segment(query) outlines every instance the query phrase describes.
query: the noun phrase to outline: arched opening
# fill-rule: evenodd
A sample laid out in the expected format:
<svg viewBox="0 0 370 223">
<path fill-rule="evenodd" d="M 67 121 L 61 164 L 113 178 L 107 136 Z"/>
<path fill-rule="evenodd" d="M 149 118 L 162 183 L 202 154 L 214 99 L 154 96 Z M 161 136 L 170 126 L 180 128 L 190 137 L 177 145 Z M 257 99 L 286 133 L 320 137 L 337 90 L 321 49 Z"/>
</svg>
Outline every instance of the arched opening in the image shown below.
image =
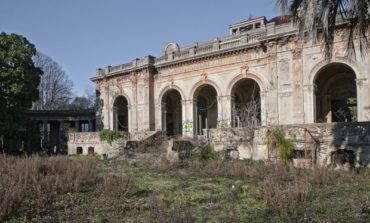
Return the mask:
<svg viewBox="0 0 370 223">
<path fill-rule="evenodd" d="M 257 82 L 252 79 L 246 78 L 238 81 L 233 87 L 231 93 L 233 97 L 232 102 L 232 127 L 246 127 L 257 126 L 261 125 L 261 105 L 260 88 Z"/>
<path fill-rule="evenodd" d="M 195 122 L 194 129 L 196 135 L 201 135 L 203 129 L 217 128 L 217 118 L 218 114 L 217 101 L 217 91 L 213 86 L 209 85 L 201 85 L 196 91 L 194 95 L 195 104 L 194 115 L 194 124 Z"/>
<path fill-rule="evenodd" d="M 118 96 L 115 100 L 113 106 L 113 129 L 119 131 L 127 131 L 129 130 L 128 125 L 128 103 L 127 99 L 123 96 Z"/>
<path fill-rule="evenodd" d="M 357 102 L 356 79 L 355 72 L 347 65 L 339 63 L 332 63 L 320 70 L 316 76 L 315 83 L 317 88 L 316 95 L 316 122 L 352 122 L 357 121 Z"/>
<path fill-rule="evenodd" d="M 176 90 L 175 89 L 171 89 L 166 92 L 162 98 L 162 130 L 166 132 L 168 136 L 181 135 L 182 133 L 182 108 L 181 97 L 180 93 Z"/>
</svg>

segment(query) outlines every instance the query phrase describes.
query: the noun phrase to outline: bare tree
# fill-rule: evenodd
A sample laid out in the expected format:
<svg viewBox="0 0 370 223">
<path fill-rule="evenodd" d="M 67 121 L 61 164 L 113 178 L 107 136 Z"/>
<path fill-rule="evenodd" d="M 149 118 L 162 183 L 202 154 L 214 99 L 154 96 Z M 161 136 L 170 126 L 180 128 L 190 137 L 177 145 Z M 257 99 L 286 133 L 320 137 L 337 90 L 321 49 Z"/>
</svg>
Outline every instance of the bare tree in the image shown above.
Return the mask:
<svg viewBox="0 0 370 223">
<path fill-rule="evenodd" d="M 261 124 L 261 104 L 259 88 L 257 84 L 258 83 L 253 82 L 253 86 L 252 86 L 250 95 L 248 100 L 242 100 L 244 101 L 237 100 L 233 107 L 233 113 L 235 118 L 234 122 L 235 127 L 251 128 L 253 131 L 255 127 L 262 125 Z"/>
<path fill-rule="evenodd" d="M 39 87 L 39 100 L 34 103 L 33 109 L 38 110 L 51 110 L 64 109 L 69 103 L 72 97 L 72 91 L 73 83 L 68 78 L 66 74 L 59 65 L 58 63 L 53 60 L 48 56 L 39 52 L 38 51 L 34 58 L 35 66 L 40 67 L 44 73 L 41 79 Z"/>
<path fill-rule="evenodd" d="M 261 122 L 260 120 L 261 116 L 260 108 L 261 108 L 260 100 L 256 99 L 254 99 L 244 103 L 240 103 L 235 105 L 234 110 L 235 114 L 234 112 L 236 118 L 235 123 L 237 127 L 253 127 L 260 126 Z"/>
</svg>

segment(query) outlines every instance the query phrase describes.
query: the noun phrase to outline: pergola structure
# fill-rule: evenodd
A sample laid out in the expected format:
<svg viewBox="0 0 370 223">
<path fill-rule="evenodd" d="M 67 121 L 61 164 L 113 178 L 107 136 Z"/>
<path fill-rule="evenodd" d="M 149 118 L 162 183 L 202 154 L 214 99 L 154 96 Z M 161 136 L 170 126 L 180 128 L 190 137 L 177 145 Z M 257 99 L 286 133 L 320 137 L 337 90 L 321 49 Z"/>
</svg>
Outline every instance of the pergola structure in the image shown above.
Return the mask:
<svg viewBox="0 0 370 223">
<path fill-rule="evenodd" d="M 46 150 L 50 153 L 66 153 L 66 143 L 67 141 L 65 133 L 67 131 L 86 132 L 90 132 L 95 130 L 95 120 L 96 118 L 94 109 L 87 109 L 85 110 L 29 110 L 25 113 L 30 119 L 35 121 L 39 124 L 40 130 L 40 148 Z"/>
</svg>

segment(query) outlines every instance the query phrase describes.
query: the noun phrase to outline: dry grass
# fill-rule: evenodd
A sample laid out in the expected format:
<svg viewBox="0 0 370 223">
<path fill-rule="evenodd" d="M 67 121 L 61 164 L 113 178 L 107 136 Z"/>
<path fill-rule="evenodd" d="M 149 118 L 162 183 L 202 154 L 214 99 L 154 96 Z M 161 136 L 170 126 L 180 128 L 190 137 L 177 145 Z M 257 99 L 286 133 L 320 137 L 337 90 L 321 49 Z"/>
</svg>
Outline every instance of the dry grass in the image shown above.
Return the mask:
<svg viewBox="0 0 370 223">
<path fill-rule="evenodd" d="M 296 169 L 291 166 L 277 163 L 252 162 L 220 160 L 199 161 L 195 160 L 174 164 L 164 163 L 137 163 L 133 165 L 118 162 L 114 163 L 102 162 L 84 158 L 73 161 L 65 157 L 40 158 L 36 156 L 24 158 L 2 156 L 0 160 L 1 169 L 0 194 L 0 221 L 21 222 L 48 222 L 54 218 L 58 222 L 227 222 L 370 222 L 370 192 L 368 188 L 370 181 L 370 173 L 367 169 L 359 172 L 340 172 L 327 169 Z"/>
<path fill-rule="evenodd" d="M 191 204 L 184 202 L 179 202 L 177 201 L 172 203 L 166 202 L 160 199 L 158 195 L 152 195 L 149 199 L 150 216 L 144 221 L 150 223 L 158 223 L 156 222 L 167 223 L 177 222 L 186 223 L 192 223 L 196 221 L 192 214 L 191 208 Z"/>
<path fill-rule="evenodd" d="M 9 216 L 25 201 L 30 201 L 35 202 L 37 206 L 42 207 L 48 204 L 59 194 L 78 191 L 84 185 L 94 183 L 96 179 L 98 169 L 95 161 L 91 159 L 76 161 L 72 161 L 65 157 L 60 157 L 42 158 L 37 156 L 25 157 L 16 157 L 1 155 L 0 160 L 0 220 Z"/>
<path fill-rule="evenodd" d="M 358 194 L 351 196 L 351 190 L 356 191 L 357 186 L 367 185 L 370 179 L 370 173 L 368 170 L 347 172 L 336 171 L 326 168 L 304 169 L 297 169 L 290 165 L 285 165 L 281 163 L 247 163 L 240 161 L 215 160 L 206 162 L 200 161 L 185 161 L 174 166 L 169 164 L 156 167 L 158 171 L 167 171 L 171 169 L 176 171 L 180 171 L 182 175 L 195 175 L 209 177 L 226 177 L 236 180 L 240 180 L 248 184 L 256 185 L 256 189 L 251 192 L 251 196 L 258 200 L 265 203 L 264 211 L 266 217 L 272 215 L 279 216 L 277 221 L 298 221 L 302 222 L 309 221 L 313 222 L 320 221 L 311 216 L 316 216 L 315 212 L 320 211 L 326 212 L 331 208 L 342 211 L 342 205 L 339 203 L 332 207 L 326 207 L 322 210 L 318 210 L 310 207 L 312 202 L 317 202 L 318 199 L 327 199 L 321 197 L 323 192 L 332 197 L 346 203 L 353 210 L 357 210 L 357 216 L 365 215 L 367 219 L 370 208 L 369 199 L 365 199 L 367 195 L 363 197 L 364 202 L 360 202 L 355 198 Z M 347 210 L 337 215 L 345 219 Z M 229 199 L 236 199 L 231 203 L 238 203 L 240 198 L 237 196 Z M 364 195 L 370 191 L 364 191 Z M 335 217 L 330 215 L 329 219 Z M 358 217 L 359 221 L 363 218 Z M 343 187 L 345 190 L 341 191 Z"/>
</svg>

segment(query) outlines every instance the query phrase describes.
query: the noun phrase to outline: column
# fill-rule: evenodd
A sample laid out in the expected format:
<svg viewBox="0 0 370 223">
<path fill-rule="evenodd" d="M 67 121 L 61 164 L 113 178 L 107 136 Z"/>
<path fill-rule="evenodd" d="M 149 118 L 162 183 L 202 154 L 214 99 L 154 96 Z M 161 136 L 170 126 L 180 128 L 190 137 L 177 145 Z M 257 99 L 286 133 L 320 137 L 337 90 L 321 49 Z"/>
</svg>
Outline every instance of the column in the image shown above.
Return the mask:
<svg viewBox="0 0 370 223">
<path fill-rule="evenodd" d="M 195 111 L 193 106 L 195 102 L 196 105 L 196 101 L 190 100 L 182 100 L 182 134 L 185 136 L 192 137 L 194 134 L 196 130 L 195 122 L 193 119 L 194 113 L 196 113 L 196 109 Z"/>
<path fill-rule="evenodd" d="M 358 79 L 360 78 L 356 79 L 357 101 L 357 121 L 369 121 L 370 117 L 370 111 L 368 108 L 370 107 L 369 98 L 366 97 L 369 95 L 369 87 L 368 80 L 369 79 L 365 78 Z"/>
<path fill-rule="evenodd" d="M 316 85 L 312 84 L 310 84 L 304 86 L 304 105 L 305 121 L 306 125 L 308 123 L 313 123 L 315 122 L 316 112 Z"/>
<path fill-rule="evenodd" d="M 47 147 L 47 144 L 49 140 L 47 139 L 49 139 L 48 132 L 48 124 L 46 120 L 44 120 L 43 123 L 43 136 L 42 147 L 43 149 Z"/>
<path fill-rule="evenodd" d="M 197 104 L 197 100 L 192 100 L 192 107 L 191 105 L 192 110 L 192 112 L 191 110 L 192 116 L 191 121 L 193 125 L 193 135 L 198 135 L 198 115 Z"/>
<path fill-rule="evenodd" d="M 91 119 L 89 119 L 88 122 L 88 131 L 91 132 L 93 131 L 93 123 Z"/>
<path fill-rule="evenodd" d="M 75 128 L 76 132 L 80 132 L 80 124 L 79 120 L 75 120 Z"/>
<path fill-rule="evenodd" d="M 166 122 L 167 122 L 166 117 L 167 119 L 166 115 L 167 111 L 166 110 L 166 103 L 161 103 L 161 118 L 162 116 L 161 127 L 162 131 L 166 132 L 167 131 L 167 127 Z"/>
<path fill-rule="evenodd" d="M 62 120 L 60 121 L 59 122 L 59 144 L 58 142 L 59 146 L 57 147 L 59 147 L 57 151 L 55 152 L 58 153 L 63 153 L 64 151 L 64 137 L 65 139 L 64 132 L 64 121 Z"/>
<path fill-rule="evenodd" d="M 131 106 L 129 106 L 127 107 L 128 111 L 128 132 L 132 132 L 133 131 L 132 122 L 132 111 Z"/>
<path fill-rule="evenodd" d="M 261 108 L 261 125 L 263 126 L 267 125 L 267 103 L 266 99 L 267 91 L 262 91 L 260 92 L 261 106 L 260 104 Z"/>
<path fill-rule="evenodd" d="M 232 127 L 233 123 L 232 122 L 233 116 L 233 112 L 232 108 L 234 105 L 233 100 L 234 102 L 234 96 L 228 95 L 223 95 L 225 96 L 220 96 L 217 98 L 218 102 L 218 125 L 221 121 L 224 128 L 226 124 L 227 127 Z"/>
<path fill-rule="evenodd" d="M 277 63 L 277 46 L 275 42 L 270 42 L 267 47 L 268 49 L 268 77 L 270 81 L 271 85 L 269 88 L 269 90 L 266 104 L 268 104 L 268 111 L 267 124 L 272 125 L 280 124 L 279 123 L 279 106 L 278 108 L 279 102 L 278 96 L 278 92 Z"/>
</svg>

